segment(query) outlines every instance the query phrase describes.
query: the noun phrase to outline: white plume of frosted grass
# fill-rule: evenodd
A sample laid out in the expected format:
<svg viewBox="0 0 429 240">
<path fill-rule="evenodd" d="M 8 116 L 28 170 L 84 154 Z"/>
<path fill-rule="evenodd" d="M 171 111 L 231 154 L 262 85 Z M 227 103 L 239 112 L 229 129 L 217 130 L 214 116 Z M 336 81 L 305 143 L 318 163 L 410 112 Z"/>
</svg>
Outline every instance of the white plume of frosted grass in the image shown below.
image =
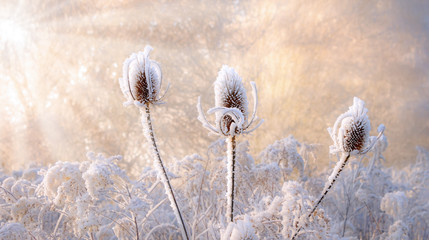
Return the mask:
<svg viewBox="0 0 429 240">
<path fill-rule="evenodd" d="M 251 130 L 248 129 L 253 123 L 256 117 L 257 105 L 257 91 L 255 83 L 251 82 L 254 100 L 254 110 L 252 116 L 249 122 L 248 103 L 246 92 L 241 78 L 235 70 L 229 66 L 223 65 L 214 84 L 215 100 L 215 107 L 208 110 L 208 114 L 215 113 L 215 126 L 209 123 L 206 118 L 201 106 L 200 98 L 198 98 L 197 108 L 199 113 L 198 119 L 203 125 L 207 129 L 212 133 L 220 136 L 227 137 L 227 145 L 228 143 L 227 153 L 227 218 L 229 222 L 233 222 L 234 218 L 234 205 L 235 183 L 236 136 L 252 132 L 262 124 L 262 120 Z"/>
<path fill-rule="evenodd" d="M 123 68 L 123 77 L 119 79 L 120 87 L 127 100 L 123 105 L 129 105 L 133 103 L 140 109 L 142 126 L 144 134 L 148 142 L 151 143 L 151 151 L 154 161 L 154 165 L 163 184 L 167 195 L 177 219 L 180 223 L 184 239 L 189 239 L 185 223 L 176 200 L 170 181 L 163 163 L 157 146 L 152 124 L 150 112 L 150 104 L 161 104 L 162 96 L 160 96 L 160 90 L 162 82 L 162 73 L 159 64 L 149 58 L 152 47 L 146 45 L 144 52 L 139 52 L 136 54 L 132 54 L 129 58 L 124 61 Z"/>
<path fill-rule="evenodd" d="M 330 154 L 336 154 L 340 153 L 340 159 L 337 163 L 327 181 L 320 197 L 306 218 L 310 218 L 332 187 L 347 163 L 351 155 L 362 155 L 370 151 L 383 134 L 385 127 L 381 124 L 378 128 L 379 133 L 376 139 L 371 142 L 369 141 L 370 123 L 369 119 L 367 115 L 368 110 L 365 106 L 364 101 L 356 97 L 354 97 L 352 106 L 350 106 L 348 111 L 340 115 L 337 119 L 332 129 L 328 127 L 328 131 L 334 143 L 334 144 L 330 146 Z M 303 227 L 302 223 L 292 238 L 293 240 Z"/>
</svg>

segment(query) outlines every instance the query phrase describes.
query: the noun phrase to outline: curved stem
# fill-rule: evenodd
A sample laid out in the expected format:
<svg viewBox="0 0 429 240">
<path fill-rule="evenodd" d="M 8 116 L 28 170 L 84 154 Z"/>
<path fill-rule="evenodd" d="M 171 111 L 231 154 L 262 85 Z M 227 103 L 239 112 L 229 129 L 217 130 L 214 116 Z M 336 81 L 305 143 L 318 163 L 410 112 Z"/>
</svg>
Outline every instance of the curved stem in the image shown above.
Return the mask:
<svg viewBox="0 0 429 240">
<path fill-rule="evenodd" d="M 176 217 L 180 222 L 182 226 L 182 233 L 185 239 L 189 239 L 185 224 L 177 202 L 171 185 L 165 168 L 161 159 L 160 154 L 156 142 L 152 125 L 151 120 L 150 114 L 149 103 L 145 103 L 145 112 L 142 111 L 142 122 L 144 130 L 144 134 L 148 141 L 152 143 L 152 152 L 154 159 L 154 164 L 160 176 L 164 186 L 166 192 L 176 216 Z"/>
<path fill-rule="evenodd" d="M 227 178 L 227 217 L 229 222 L 233 222 L 234 214 L 234 201 L 235 179 L 235 171 L 236 145 L 236 141 L 235 136 L 230 136 L 227 140 L 228 146 L 227 155 L 228 153 L 227 160 L 227 171 L 228 169 Z"/>
<path fill-rule="evenodd" d="M 310 218 L 329 191 L 331 189 L 339 175 L 344 168 L 350 156 L 350 153 L 343 153 L 341 159 L 337 164 L 337 165 L 334 169 L 326 184 L 323 192 L 319 199 L 312 209 L 310 213 L 307 215 L 307 219 Z M 292 240 L 294 240 L 300 231 L 303 227 L 303 224 L 299 224 L 301 225 L 295 233 L 291 239 Z"/>
</svg>

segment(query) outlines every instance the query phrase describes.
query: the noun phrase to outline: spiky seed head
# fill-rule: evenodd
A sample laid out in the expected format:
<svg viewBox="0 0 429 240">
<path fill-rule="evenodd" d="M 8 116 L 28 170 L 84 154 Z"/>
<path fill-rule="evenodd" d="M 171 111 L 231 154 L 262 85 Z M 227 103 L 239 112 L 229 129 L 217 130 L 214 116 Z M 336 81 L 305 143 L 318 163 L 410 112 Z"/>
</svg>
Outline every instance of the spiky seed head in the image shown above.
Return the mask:
<svg viewBox="0 0 429 240">
<path fill-rule="evenodd" d="M 349 153 L 354 152 L 363 152 L 368 145 L 369 139 L 369 133 L 371 128 L 369 119 L 367 115 L 368 110 L 365 107 L 365 102 L 358 98 L 356 96 L 353 101 L 353 105 L 349 109 L 348 111 L 338 117 L 333 129 L 328 129 L 335 144 L 331 148 L 331 153 L 340 152 L 345 152 Z"/>
<path fill-rule="evenodd" d="M 123 77 L 119 79 L 120 86 L 123 93 L 129 102 L 137 101 L 141 103 L 153 103 L 157 101 L 160 92 L 160 88 L 162 80 L 162 76 L 160 67 L 158 63 L 150 59 L 149 58 L 149 54 L 153 48 L 149 46 L 146 46 L 143 52 L 134 53 L 124 61 L 123 68 Z"/>
<path fill-rule="evenodd" d="M 248 117 L 248 102 L 245 89 L 243 85 L 241 77 L 237 73 L 234 69 L 224 64 L 219 72 L 216 80 L 214 84 L 215 96 L 215 106 L 219 108 L 237 108 L 242 114 L 242 123 L 247 125 Z M 231 124 L 234 122 L 233 118 L 229 115 L 222 114 L 222 112 L 216 112 L 217 123 L 221 125 L 217 127 L 226 132 L 230 131 Z M 236 130 L 239 131 L 238 127 Z"/>
<path fill-rule="evenodd" d="M 342 148 L 345 152 L 360 151 L 364 149 L 367 144 L 369 138 L 369 134 L 370 126 L 368 118 L 364 119 L 360 118 L 361 119 L 355 119 L 352 117 L 348 117 L 343 119 L 341 125 L 341 134 L 337 137 L 342 138 L 337 140 L 342 144 Z"/>
</svg>

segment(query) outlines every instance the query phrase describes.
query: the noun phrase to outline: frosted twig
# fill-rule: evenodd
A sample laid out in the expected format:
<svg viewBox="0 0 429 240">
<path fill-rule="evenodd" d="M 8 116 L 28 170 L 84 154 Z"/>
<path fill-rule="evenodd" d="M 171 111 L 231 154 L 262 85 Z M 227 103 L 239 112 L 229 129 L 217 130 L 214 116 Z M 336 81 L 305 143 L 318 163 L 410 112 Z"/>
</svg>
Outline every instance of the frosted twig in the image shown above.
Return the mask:
<svg viewBox="0 0 429 240">
<path fill-rule="evenodd" d="M 157 209 L 167 200 L 165 197 L 164 199 L 159 202 L 159 203 L 149 210 L 144 218 L 141 222 L 143 225 L 147 220 L 155 211 Z"/>
<path fill-rule="evenodd" d="M 153 233 L 160 228 L 167 227 L 169 227 L 175 229 L 176 227 L 174 225 L 170 224 L 161 224 L 159 225 L 158 225 L 151 229 L 151 230 L 146 236 L 145 240 L 148 240 Z"/>
<path fill-rule="evenodd" d="M 162 161 L 156 142 L 152 125 L 150 113 L 149 103 L 144 104 L 144 111 L 140 108 L 142 115 L 142 123 L 144 130 L 144 134 L 148 141 L 148 142 L 152 143 L 152 153 L 154 160 L 154 164 L 162 181 L 167 195 L 170 201 L 172 207 L 175 213 L 177 219 L 179 220 L 182 227 L 182 234 L 185 239 L 189 239 L 185 224 L 181 213 L 178 205 L 170 182 L 165 168 Z"/>
<path fill-rule="evenodd" d="M 4 192 L 12 196 L 15 200 L 16 202 L 18 200 L 11 192 L 4 188 L 0 186 L 0 188 L 4 190 Z"/>
<path fill-rule="evenodd" d="M 55 227 L 54 231 L 52 235 L 53 235 L 54 238 L 55 236 L 57 231 L 60 223 L 64 214 L 62 212 L 66 211 L 65 210 L 66 206 L 64 206 L 62 211 L 61 210 L 61 213 Z"/>
<path fill-rule="evenodd" d="M 135 213 L 133 211 L 132 213 L 132 217 L 135 225 L 136 233 L 136 240 L 139 240 L 139 230 L 137 221 L 137 217 Z M 126 188 L 128 195 L 131 201 L 132 197 L 131 192 L 130 193 L 129 189 L 127 185 Z"/>
<path fill-rule="evenodd" d="M 227 182 L 227 217 L 229 221 L 229 222 L 233 222 L 234 216 L 234 201 L 235 179 L 235 172 L 236 150 L 236 141 L 235 136 L 231 136 L 227 138 L 228 149 L 227 150 Z"/>
<path fill-rule="evenodd" d="M 311 217 L 319 205 L 332 187 L 341 172 L 344 168 L 350 156 L 350 153 L 343 153 L 341 157 L 341 160 L 337 162 L 336 166 L 333 171 L 331 175 L 329 177 L 321 196 L 320 196 L 318 200 L 310 212 L 307 216 L 307 219 Z M 291 239 L 294 240 L 300 231 L 303 227 L 303 224 L 299 224 L 301 225 L 295 233 Z"/>
<path fill-rule="evenodd" d="M 131 236 L 133 235 L 133 233 L 129 231 L 129 229 L 125 227 L 115 219 L 106 215 L 105 215 L 100 212 L 98 212 L 96 213 L 103 217 L 105 217 L 105 218 L 110 220 L 115 223 L 124 230 Z"/>
</svg>

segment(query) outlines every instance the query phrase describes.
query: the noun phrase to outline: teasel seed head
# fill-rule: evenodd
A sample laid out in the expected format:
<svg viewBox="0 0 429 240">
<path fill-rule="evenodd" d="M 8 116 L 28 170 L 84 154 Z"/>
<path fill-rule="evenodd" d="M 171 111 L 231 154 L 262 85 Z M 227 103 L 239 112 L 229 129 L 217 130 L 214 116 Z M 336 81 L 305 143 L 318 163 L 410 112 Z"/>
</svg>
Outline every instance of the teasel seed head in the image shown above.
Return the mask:
<svg viewBox="0 0 429 240">
<path fill-rule="evenodd" d="M 364 154 L 370 150 L 378 139 L 380 138 L 384 131 L 384 126 L 379 128 L 379 136 L 372 142 L 369 141 L 369 133 L 371 129 L 369 119 L 367 115 L 368 110 L 365 107 L 365 102 L 355 96 L 353 104 L 348 111 L 338 117 L 334 125 L 333 129 L 327 128 L 335 144 L 331 146 L 330 152 L 333 153 L 341 152 L 359 154 Z"/>
<path fill-rule="evenodd" d="M 134 103 L 138 106 L 149 103 L 154 104 L 160 104 L 163 96 L 160 97 L 160 90 L 162 82 L 162 72 L 159 64 L 148 57 L 153 48 L 150 46 L 146 46 L 143 52 L 134 53 L 124 61 L 123 68 L 123 77 L 119 79 L 120 86 L 123 93 L 127 100 L 126 105 Z"/>
<path fill-rule="evenodd" d="M 219 108 L 236 108 L 240 110 L 244 118 L 244 123 L 247 123 L 248 115 L 248 103 L 245 89 L 242 82 L 242 79 L 233 68 L 224 65 L 219 72 L 216 80 L 214 84 L 215 100 L 215 106 Z M 216 113 L 217 117 L 221 113 Z"/>
<path fill-rule="evenodd" d="M 370 128 L 370 124 L 368 119 L 360 119 L 356 121 L 351 117 L 346 117 L 348 118 L 343 119 L 341 123 L 340 131 L 338 135 L 340 145 L 345 152 L 359 151 L 363 150 L 366 145 L 368 141 Z"/>
<path fill-rule="evenodd" d="M 216 134 L 226 136 L 232 136 L 244 133 L 250 133 L 262 124 L 262 120 L 258 123 L 256 127 L 251 130 L 248 129 L 255 119 L 257 107 L 257 92 L 255 83 L 251 82 L 254 100 L 254 111 L 251 119 L 249 123 L 248 102 L 245 88 L 244 87 L 241 78 L 233 68 L 224 65 L 219 72 L 216 80 L 214 84 L 215 96 L 215 107 L 208 111 L 208 114 L 215 113 L 216 122 L 215 127 L 209 123 L 206 119 L 200 104 L 200 99 L 199 97 L 197 106 L 199 113 L 199 119 L 207 129 Z"/>
</svg>

